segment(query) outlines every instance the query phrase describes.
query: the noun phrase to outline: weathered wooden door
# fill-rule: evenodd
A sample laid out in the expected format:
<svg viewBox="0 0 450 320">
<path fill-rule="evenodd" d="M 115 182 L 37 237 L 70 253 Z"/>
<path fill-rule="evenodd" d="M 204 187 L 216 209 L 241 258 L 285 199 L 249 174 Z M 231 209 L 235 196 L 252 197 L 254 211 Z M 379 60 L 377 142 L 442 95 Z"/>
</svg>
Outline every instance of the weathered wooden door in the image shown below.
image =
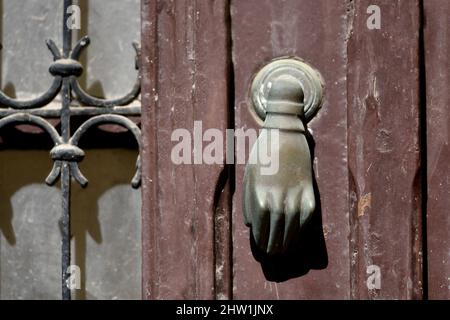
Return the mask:
<svg viewBox="0 0 450 320">
<path fill-rule="evenodd" d="M 142 49 L 143 81 L 142 86 L 143 172 L 143 297 L 153 299 L 394 299 L 450 298 L 450 293 L 450 231 L 449 205 L 450 193 L 449 103 L 448 84 L 450 80 L 449 45 L 450 3 L 446 0 L 271 0 L 175 0 L 142 0 Z M 209 141 L 196 142 L 195 126 L 201 121 L 200 140 L 205 129 L 261 128 L 251 111 L 250 86 L 255 73 L 270 60 L 285 56 L 299 57 L 318 69 L 325 81 L 325 102 L 318 114 L 308 125 L 314 139 L 313 166 L 317 186 L 316 197 L 317 209 L 296 255 L 274 259 L 252 255 L 249 230 L 244 224 L 242 212 L 242 196 L 243 164 L 175 164 L 170 158 L 175 143 L 171 136 L 176 129 L 185 129 L 193 134 L 193 147 L 205 147 Z"/>
</svg>

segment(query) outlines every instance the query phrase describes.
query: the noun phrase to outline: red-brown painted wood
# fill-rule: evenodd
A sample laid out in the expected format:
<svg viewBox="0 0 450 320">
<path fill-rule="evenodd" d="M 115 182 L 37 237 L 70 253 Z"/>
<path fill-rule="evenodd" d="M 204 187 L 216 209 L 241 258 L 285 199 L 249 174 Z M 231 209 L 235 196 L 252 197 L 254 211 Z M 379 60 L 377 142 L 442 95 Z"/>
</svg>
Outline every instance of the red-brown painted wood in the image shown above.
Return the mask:
<svg viewBox="0 0 450 320">
<path fill-rule="evenodd" d="M 232 1 L 230 7 L 227 1 L 155 1 L 143 0 L 143 117 L 143 243 L 144 298 L 229 298 L 231 281 L 234 299 L 417 299 L 422 297 L 422 181 L 419 120 L 421 105 L 420 0 L 331 2 L 326 0 L 288 0 L 277 2 L 265 0 Z M 307 61 L 321 72 L 326 84 L 326 103 L 309 125 L 314 137 L 314 170 L 317 183 L 319 210 L 304 237 L 305 245 L 296 256 L 275 261 L 257 255 L 264 268 L 254 259 L 249 242 L 249 230 L 244 226 L 241 208 L 243 165 L 235 165 L 235 190 L 232 207 L 232 248 L 228 242 L 231 177 L 227 166 L 186 165 L 177 167 L 170 161 L 171 133 L 176 128 L 192 129 L 194 120 L 203 120 L 203 128 L 214 127 L 223 130 L 230 125 L 228 104 L 232 95 L 230 81 L 234 82 L 234 120 L 236 128 L 261 128 L 250 112 L 249 89 L 252 77 L 266 63 L 279 56 L 297 56 Z M 442 123 L 428 138 L 428 185 L 429 189 L 428 214 L 433 215 L 428 224 L 429 269 L 440 275 L 430 275 L 430 292 L 441 288 L 448 264 L 441 264 L 438 260 L 447 250 L 437 242 L 445 238 L 445 188 L 439 188 L 434 181 L 445 184 L 445 152 L 447 145 Z M 446 120 L 442 105 L 448 105 L 448 96 L 433 88 L 430 79 L 439 78 L 438 88 L 448 82 L 434 62 L 446 54 L 446 42 L 434 30 L 444 24 L 440 15 L 425 34 L 427 58 L 427 77 L 428 131 L 432 122 Z M 374 4 L 381 7 L 381 30 L 368 30 L 366 23 L 368 6 Z M 366 269 L 373 264 L 381 268 L 381 288 L 368 290 Z M 433 17 L 440 10 L 433 8 L 435 1 L 426 4 L 426 13 Z M 228 69 L 232 54 L 234 75 Z M 228 260 L 232 249 L 232 276 Z M 231 10 L 231 27 L 227 22 Z"/>
<path fill-rule="evenodd" d="M 171 160 L 171 149 L 177 143 L 170 140 L 174 129 L 183 128 L 193 132 L 194 121 L 202 121 L 203 130 L 215 128 L 225 131 L 228 124 L 228 84 L 229 80 L 228 41 L 228 7 L 226 1 L 168 1 L 143 1 L 143 71 L 143 108 L 142 123 L 144 135 L 143 140 L 143 265 L 144 297 L 155 299 L 196 299 L 227 298 L 229 294 L 229 259 L 223 256 L 229 248 L 227 240 L 223 247 L 215 245 L 215 239 L 226 238 L 228 215 L 227 187 L 228 169 L 223 165 L 175 165 Z M 226 222 L 219 225 L 214 222 L 218 220 Z"/>
<path fill-rule="evenodd" d="M 424 4 L 424 15 L 425 21 L 424 37 L 426 80 L 427 153 L 428 192 L 427 209 L 428 285 L 428 295 L 430 299 L 450 299 L 450 257 L 449 253 L 450 243 L 450 175 L 449 165 L 450 159 L 450 95 L 449 91 L 450 77 L 450 35 L 448 31 L 450 27 L 450 2 L 445 0 L 426 0 Z"/>
<path fill-rule="evenodd" d="M 237 187 L 233 206 L 234 238 L 234 298 L 276 298 L 287 299 L 342 298 L 394 298 L 399 299 L 420 298 L 422 293 L 421 254 L 421 186 L 419 140 L 419 1 L 362 1 L 341 3 L 326 1 L 291 1 L 279 2 L 267 1 L 239 1 L 232 4 L 233 53 L 235 68 L 236 102 L 236 127 L 258 127 L 248 110 L 248 90 L 252 77 L 261 65 L 278 56 L 294 55 L 306 60 L 322 72 L 326 85 L 326 104 L 310 125 L 316 142 L 315 169 L 322 207 L 322 218 L 328 256 L 328 266 L 323 270 L 310 271 L 307 275 L 276 284 L 267 280 L 250 251 L 248 230 L 243 225 L 240 199 L 243 168 L 237 168 Z M 370 4 L 377 4 L 381 7 L 382 30 L 368 30 L 366 23 L 368 18 L 367 9 Z M 366 283 L 369 276 L 366 272 L 369 265 L 378 265 L 381 270 L 381 289 L 369 290 Z M 317 235 L 307 243 L 312 247 L 321 240 Z M 288 265 L 292 260 L 282 262 Z"/>
<path fill-rule="evenodd" d="M 320 199 L 322 208 L 323 232 L 320 220 L 317 215 L 313 224 L 315 229 L 305 238 L 308 243 L 306 251 L 298 254 L 297 258 L 309 260 L 309 263 L 289 259 L 274 263 L 282 270 L 270 273 L 283 277 L 291 265 L 298 273 L 305 267 L 323 268 L 327 264 L 326 269 L 310 271 L 307 275 L 279 283 L 267 281 L 259 263 L 253 258 L 249 242 L 249 230 L 244 224 L 242 214 L 242 185 L 244 166 L 239 164 L 236 169 L 236 191 L 233 201 L 233 298 L 240 299 L 345 299 L 350 298 L 349 205 L 348 192 L 349 178 L 347 165 L 347 88 L 346 75 L 348 24 L 346 19 L 347 7 L 344 1 L 290 0 L 285 1 L 255 0 L 231 2 L 232 22 L 233 56 L 235 76 L 235 116 L 237 128 L 261 128 L 249 111 L 249 89 L 252 77 L 262 66 L 274 58 L 282 56 L 296 56 L 305 60 L 320 71 L 326 83 L 326 102 L 319 114 L 310 124 L 316 144 L 315 155 L 315 173 L 320 193 Z M 325 234 L 328 265 L 323 246 L 323 233 Z"/>
<path fill-rule="evenodd" d="M 420 99 L 419 66 L 419 46 L 420 12 L 419 1 L 380 1 L 363 0 L 354 2 L 348 51 L 348 142 L 351 210 L 352 298 L 365 299 L 418 299 L 422 297 L 421 184 L 419 130 Z M 381 30 L 369 30 L 366 26 L 367 19 L 366 8 L 372 4 L 378 4 L 381 10 Z M 380 268 L 381 288 L 369 290 L 367 286 L 367 268 L 373 264 Z"/>
</svg>

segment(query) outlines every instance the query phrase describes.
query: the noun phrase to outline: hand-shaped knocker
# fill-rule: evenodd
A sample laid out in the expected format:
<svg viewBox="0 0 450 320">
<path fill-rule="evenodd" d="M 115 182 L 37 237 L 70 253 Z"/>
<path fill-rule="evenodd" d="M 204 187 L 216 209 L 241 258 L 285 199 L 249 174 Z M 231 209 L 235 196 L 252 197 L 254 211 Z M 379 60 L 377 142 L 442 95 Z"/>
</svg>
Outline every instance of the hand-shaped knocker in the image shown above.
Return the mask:
<svg viewBox="0 0 450 320">
<path fill-rule="evenodd" d="M 285 72 L 269 69 L 270 81 L 265 83 L 266 87 L 264 106 L 266 115 L 262 130 L 250 154 L 244 177 L 243 200 L 244 222 L 250 227 L 256 244 L 260 249 L 269 254 L 282 253 L 287 249 L 292 241 L 312 215 L 315 209 L 315 198 L 312 178 L 311 155 L 305 135 L 305 112 L 309 111 L 311 116 L 314 109 L 320 108 L 322 91 L 321 78 L 317 74 L 311 73 L 317 77 L 317 83 L 310 82 L 308 89 L 310 93 L 320 87 L 319 99 L 309 100 L 309 110 L 305 106 L 302 78 L 295 77 L 295 72 Z M 262 160 L 263 153 L 269 153 L 272 161 L 278 161 L 277 165 L 271 165 L 275 170 L 264 170 L 266 165 Z M 294 59 L 293 63 L 305 64 Z M 284 60 L 279 60 L 274 63 L 279 63 Z"/>
</svg>

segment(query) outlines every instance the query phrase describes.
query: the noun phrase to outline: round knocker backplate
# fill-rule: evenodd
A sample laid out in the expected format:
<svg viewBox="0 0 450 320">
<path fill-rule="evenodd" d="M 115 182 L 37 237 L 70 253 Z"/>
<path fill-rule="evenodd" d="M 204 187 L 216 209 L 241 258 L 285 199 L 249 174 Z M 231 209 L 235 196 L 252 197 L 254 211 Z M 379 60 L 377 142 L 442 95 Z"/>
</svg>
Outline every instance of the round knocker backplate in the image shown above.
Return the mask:
<svg viewBox="0 0 450 320">
<path fill-rule="evenodd" d="M 266 114 L 267 94 L 274 80 L 282 75 L 290 75 L 298 80 L 304 92 L 304 121 L 309 122 L 315 115 L 322 106 L 324 93 L 324 82 L 322 77 L 319 72 L 299 58 L 279 58 L 265 65 L 256 75 L 252 83 L 251 91 L 251 95 L 253 107 L 256 114 L 261 120 L 265 119 Z"/>
</svg>

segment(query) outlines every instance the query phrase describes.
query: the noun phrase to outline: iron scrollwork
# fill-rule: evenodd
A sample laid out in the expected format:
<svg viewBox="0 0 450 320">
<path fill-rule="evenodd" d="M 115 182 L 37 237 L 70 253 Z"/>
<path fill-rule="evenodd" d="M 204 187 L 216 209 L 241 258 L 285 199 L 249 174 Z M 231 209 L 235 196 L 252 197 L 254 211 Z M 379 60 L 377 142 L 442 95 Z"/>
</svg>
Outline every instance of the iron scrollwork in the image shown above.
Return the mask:
<svg viewBox="0 0 450 320">
<path fill-rule="evenodd" d="M 81 172 L 77 163 L 83 160 L 85 153 L 78 145 L 83 134 L 91 128 L 103 124 L 114 124 L 124 127 L 132 133 L 140 148 L 141 133 L 139 127 L 132 121 L 125 116 L 140 116 L 140 106 L 127 106 L 137 98 L 140 93 L 140 83 L 141 75 L 139 66 L 140 56 L 140 47 L 138 43 L 133 43 L 136 54 L 135 67 L 137 71 L 137 79 L 130 92 L 122 97 L 115 99 L 102 99 L 92 96 L 83 90 L 78 82 L 78 78 L 83 72 L 83 67 L 79 61 L 80 54 L 90 43 L 89 37 L 85 36 L 71 49 L 72 32 L 65 23 L 69 17 L 68 9 L 72 4 L 72 0 L 64 0 L 63 43 L 61 51 L 52 39 L 46 41 L 47 46 L 53 56 L 53 61 L 48 70 L 54 78 L 50 88 L 38 97 L 30 100 L 13 99 L 0 90 L 0 130 L 7 125 L 28 124 L 37 126 L 44 130 L 52 139 L 54 146 L 49 153 L 54 162 L 52 170 L 45 181 L 49 185 L 55 184 L 61 178 L 62 212 L 61 222 L 62 236 L 62 299 L 71 300 L 71 292 L 67 283 L 69 278 L 68 269 L 70 265 L 70 182 L 73 177 L 82 187 L 86 187 L 88 181 Z M 70 131 L 71 117 L 75 115 L 91 116 L 90 118 L 79 127 L 71 137 Z M 141 179 L 140 168 L 140 158 L 138 157 L 136 165 L 136 173 L 131 183 L 134 188 L 139 188 Z M 61 108 L 55 109 L 43 108 L 55 100 L 59 93 L 62 97 Z M 46 119 L 47 117 L 60 118 L 61 124 L 61 134 Z M 80 102 L 80 106 L 71 106 L 74 101 Z"/>
</svg>

